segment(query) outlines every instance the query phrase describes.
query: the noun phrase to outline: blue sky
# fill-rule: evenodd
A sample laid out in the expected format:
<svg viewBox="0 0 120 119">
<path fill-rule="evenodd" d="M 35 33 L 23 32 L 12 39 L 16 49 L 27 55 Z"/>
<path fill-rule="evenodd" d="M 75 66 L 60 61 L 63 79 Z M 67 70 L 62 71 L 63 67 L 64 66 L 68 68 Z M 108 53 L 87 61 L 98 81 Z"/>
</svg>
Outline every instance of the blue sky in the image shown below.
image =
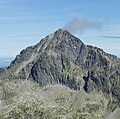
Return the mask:
<svg viewBox="0 0 120 119">
<path fill-rule="evenodd" d="M 107 52 L 114 54 L 120 57 L 120 17 L 120 0 L 65 0 L 0 0 L 0 57 L 3 58 L 10 57 L 14 58 L 22 49 L 27 47 L 27 46 L 35 44 L 40 41 L 40 39 L 53 32 L 60 28 L 67 28 L 67 30 L 71 32 L 75 35 L 79 37 L 84 43 L 92 45 L 99 47 L 103 49 Z M 78 27 L 79 25 L 79 28 L 75 28 Z"/>
</svg>

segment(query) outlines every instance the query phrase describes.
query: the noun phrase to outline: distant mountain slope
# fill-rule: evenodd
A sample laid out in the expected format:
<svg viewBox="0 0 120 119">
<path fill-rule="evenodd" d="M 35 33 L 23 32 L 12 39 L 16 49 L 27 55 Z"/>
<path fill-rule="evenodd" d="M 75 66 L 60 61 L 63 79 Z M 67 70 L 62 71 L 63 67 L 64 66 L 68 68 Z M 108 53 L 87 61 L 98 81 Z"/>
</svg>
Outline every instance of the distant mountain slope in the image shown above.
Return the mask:
<svg viewBox="0 0 120 119">
<path fill-rule="evenodd" d="M 110 111 L 112 111 L 118 107 L 119 107 L 120 101 L 120 82 L 119 84 L 120 78 L 120 59 L 113 55 L 104 52 L 102 49 L 84 44 L 82 41 L 71 34 L 69 32 L 62 29 L 60 29 L 55 32 L 49 35 L 42 39 L 39 43 L 34 46 L 27 47 L 27 48 L 21 51 L 19 55 L 16 56 L 15 60 L 13 60 L 6 70 L 1 72 L 0 75 L 0 79 L 10 79 L 31 80 L 37 82 L 41 87 L 52 85 L 50 86 L 58 85 L 62 85 L 68 87 L 74 91 L 77 91 L 84 92 L 84 94 L 98 93 L 102 93 L 105 97 L 108 102 L 108 107 L 109 109 L 105 112 Z"/>
</svg>

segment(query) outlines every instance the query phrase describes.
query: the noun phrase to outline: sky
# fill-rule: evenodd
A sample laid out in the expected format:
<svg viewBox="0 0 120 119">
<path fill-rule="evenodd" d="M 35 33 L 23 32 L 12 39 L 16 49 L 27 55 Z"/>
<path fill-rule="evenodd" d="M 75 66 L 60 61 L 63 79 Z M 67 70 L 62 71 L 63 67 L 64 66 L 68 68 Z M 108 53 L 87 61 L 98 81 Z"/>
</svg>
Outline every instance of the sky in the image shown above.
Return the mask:
<svg viewBox="0 0 120 119">
<path fill-rule="evenodd" d="M 114 54 L 120 57 L 120 17 L 120 0 L 64 0 L 0 0 L 0 58 L 4 59 L 5 58 L 14 58 L 20 51 L 28 46 L 36 44 L 38 42 L 47 35 L 55 31 L 60 28 L 66 29 L 76 36 L 78 37 L 86 44 L 92 45 L 104 49 L 104 51 Z"/>
</svg>

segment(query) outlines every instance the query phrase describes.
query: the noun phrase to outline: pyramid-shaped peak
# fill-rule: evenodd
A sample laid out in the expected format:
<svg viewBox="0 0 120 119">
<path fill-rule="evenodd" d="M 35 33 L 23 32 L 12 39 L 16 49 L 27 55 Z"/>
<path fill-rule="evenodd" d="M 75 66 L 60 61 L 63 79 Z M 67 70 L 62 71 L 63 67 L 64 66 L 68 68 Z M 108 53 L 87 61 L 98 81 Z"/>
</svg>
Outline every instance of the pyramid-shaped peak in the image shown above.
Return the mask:
<svg viewBox="0 0 120 119">
<path fill-rule="evenodd" d="M 63 40 L 67 39 L 68 40 L 74 40 L 80 43 L 82 43 L 82 41 L 78 38 L 72 34 L 68 31 L 64 29 L 61 28 L 59 29 L 53 33 L 54 37 L 56 37 Z"/>
<path fill-rule="evenodd" d="M 66 33 L 70 34 L 68 31 L 61 28 L 59 29 L 56 31 L 55 30 L 55 34 L 59 34 L 57 35 L 61 34 L 65 34 L 63 33 L 67 34 Z"/>
<path fill-rule="evenodd" d="M 45 37 L 45 38 L 49 39 L 53 39 L 57 37 L 58 38 L 63 38 L 69 36 L 74 36 L 66 30 L 65 30 L 61 28 L 59 29 Z"/>
<path fill-rule="evenodd" d="M 65 30 L 61 28 L 60 28 L 55 32 L 65 32 L 67 30 Z"/>
</svg>

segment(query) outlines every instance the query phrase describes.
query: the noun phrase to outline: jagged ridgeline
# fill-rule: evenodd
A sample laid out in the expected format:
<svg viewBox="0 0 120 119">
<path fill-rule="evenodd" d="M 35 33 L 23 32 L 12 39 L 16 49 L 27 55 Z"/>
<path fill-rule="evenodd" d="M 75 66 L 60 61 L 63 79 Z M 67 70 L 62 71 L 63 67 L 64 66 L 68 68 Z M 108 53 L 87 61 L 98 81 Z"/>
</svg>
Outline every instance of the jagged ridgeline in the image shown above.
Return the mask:
<svg viewBox="0 0 120 119">
<path fill-rule="evenodd" d="M 111 93 L 119 99 L 120 99 L 120 92 L 119 94 L 120 88 L 119 84 L 120 76 L 120 61 L 116 56 L 109 54 L 105 53 L 102 49 L 96 47 L 88 46 L 90 45 L 85 45 L 82 41 L 63 29 L 60 29 L 55 32 L 54 33 L 49 35 L 42 39 L 39 43 L 34 46 L 27 47 L 27 48 L 21 51 L 19 55 L 16 56 L 15 61 L 14 59 L 5 71 L 5 69 L 1 69 L 1 74 L 0 78 L 2 79 L 6 78 L 13 79 L 24 79 L 33 80 L 37 82 L 42 86 L 50 84 L 52 85 L 57 84 L 59 84 L 67 86 L 75 90 L 80 90 L 80 88 L 84 88 L 85 92 L 90 92 L 94 90 L 101 90 L 106 93 Z"/>
<path fill-rule="evenodd" d="M 28 47 L 20 52 L 7 68 L 1 68 L 0 71 L 0 119 L 24 119 L 61 119 L 120 119 L 120 81 L 120 59 L 113 55 L 104 52 L 102 49 L 88 45 L 85 45 L 82 41 L 65 30 L 60 29 L 42 39 L 41 39 L 39 43 L 33 46 Z"/>
</svg>

